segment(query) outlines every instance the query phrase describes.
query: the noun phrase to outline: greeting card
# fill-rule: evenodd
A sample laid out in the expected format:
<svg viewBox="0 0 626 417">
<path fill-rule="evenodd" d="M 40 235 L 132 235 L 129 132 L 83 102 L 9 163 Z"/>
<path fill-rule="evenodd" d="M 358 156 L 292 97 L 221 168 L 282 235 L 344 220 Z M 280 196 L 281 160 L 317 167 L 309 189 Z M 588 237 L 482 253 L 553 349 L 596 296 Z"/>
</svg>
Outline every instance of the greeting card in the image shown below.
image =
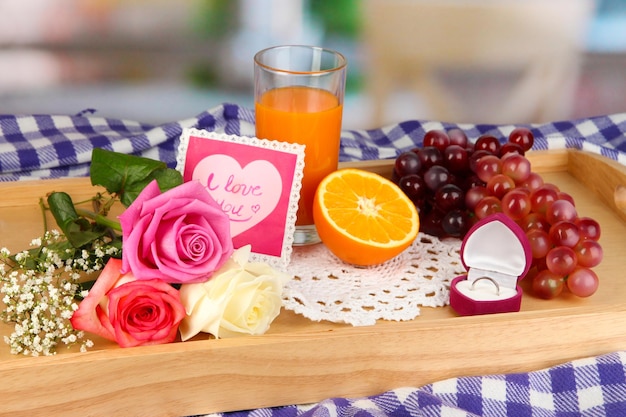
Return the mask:
<svg viewBox="0 0 626 417">
<path fill-rule="evenodd" d="M 295 229 L 296 216 L 304 164 L 304 145 L 224 134 L 195 129 L 185 129 L 181 136 L 177 157 L 177 168 L 182 174 L 185 181 L 200 181 L 229 217 L 234 247 L 238 248 L 250 244 L 252 249 L 252 258 L 282 268 L 286 267 L 290 260 Z"/>
</svg>

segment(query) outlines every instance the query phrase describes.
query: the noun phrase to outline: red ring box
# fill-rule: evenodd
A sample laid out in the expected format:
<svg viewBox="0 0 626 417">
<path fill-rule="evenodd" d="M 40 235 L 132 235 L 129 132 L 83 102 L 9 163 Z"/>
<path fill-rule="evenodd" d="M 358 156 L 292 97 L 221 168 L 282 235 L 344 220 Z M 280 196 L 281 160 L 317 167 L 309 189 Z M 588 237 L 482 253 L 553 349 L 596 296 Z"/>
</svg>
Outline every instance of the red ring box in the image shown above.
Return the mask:
<svg viewBox="0 0 626 417">
<path fill-rule="evenodd" d="M 498 213 L 486 217 L 475 224 L 467 233 L 460 248 L 461 261 L 468 273 L 452 279 L 450 290 L 450 306 L 459 314 L 465 316 L 519 311 L 521 306 L 522 290 L 517 282 L 526 275 L 532 264 L 532 253 L 529 242 L 522 228 L 511 219 L 502 213 Z"/>
</svg>

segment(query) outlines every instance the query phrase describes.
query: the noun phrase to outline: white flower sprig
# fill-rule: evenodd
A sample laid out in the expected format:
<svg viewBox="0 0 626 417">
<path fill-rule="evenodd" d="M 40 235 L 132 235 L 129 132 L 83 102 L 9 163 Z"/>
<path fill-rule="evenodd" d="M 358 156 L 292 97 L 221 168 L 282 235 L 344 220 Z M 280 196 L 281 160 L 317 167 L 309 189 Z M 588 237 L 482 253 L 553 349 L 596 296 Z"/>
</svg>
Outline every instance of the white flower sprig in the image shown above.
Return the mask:
<svg viewBox="0 0 626 417">
<path fill-rule="evenodd" d="M 73 328 L 69 320 L 78 307 L 77 297 L 86 296 L 79 283 L 80 278 L 102 269 L 109 257 L 117 253 L 118 249 L 101 241 L 94 241 L 89 249 L 76 249 L 67 246 L 64 236 L 57 231 L 46 232 L 43 238 L 32 240 L 30 250 L 23 251 L 12 256 L 7 248 L 0 249 L 0 294 L 5 308 L 0 314 L 0 319 L 6 323 L 14 323 L 14 330 L 10 336 L 5 336 L 4 341 L 10 345 L 11 353 L 35 356 L 56 354 L 56 348 L 61 343 L 70 346 L 79 343 L 82 352 L 93 345 L 93 341 L 84 338 L 84 333 Z"/>
</svg>

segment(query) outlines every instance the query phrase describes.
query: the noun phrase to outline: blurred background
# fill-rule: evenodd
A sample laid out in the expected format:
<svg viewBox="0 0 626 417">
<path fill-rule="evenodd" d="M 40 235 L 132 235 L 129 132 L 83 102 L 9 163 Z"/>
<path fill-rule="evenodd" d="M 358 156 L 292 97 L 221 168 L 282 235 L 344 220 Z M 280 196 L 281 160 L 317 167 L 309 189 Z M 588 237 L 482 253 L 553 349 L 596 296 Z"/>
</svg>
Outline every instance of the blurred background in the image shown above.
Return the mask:
<svg viewBox="0 0 626 417">
<path fill-rule="evenodd" d="M 0 114 L 73 114 L 93 108 L 97 115 L 153 123 L 161 123 L 187 118 L 226 102 L 253 108 L 252 62 L 255 51 L 277 44 L 314 44 L 335 49 L 345 54 L 350 64 L 344 110 L 344 129 L 374 128 L 411 118 L 472 123 L 513 123 L 540 122 L 626 112 L 626 0 L 207 0 L 0 0 Z"/>
</svg>

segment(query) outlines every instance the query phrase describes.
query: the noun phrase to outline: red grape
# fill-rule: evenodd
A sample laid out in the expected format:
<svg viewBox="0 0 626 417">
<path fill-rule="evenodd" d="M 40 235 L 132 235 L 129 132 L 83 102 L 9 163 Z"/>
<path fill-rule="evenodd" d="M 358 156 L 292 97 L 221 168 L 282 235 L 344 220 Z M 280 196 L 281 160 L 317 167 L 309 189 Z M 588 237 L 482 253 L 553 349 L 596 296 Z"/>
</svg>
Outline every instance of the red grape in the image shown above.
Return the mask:
<svg viewBox="0 0 626 417">
<path fill-rule="evenodd" d="M 469 169 L 469 160 L 467 151 L 465 148 L 458 145 L 450 145 L 444 150 L 443 155 L 444 165 L 452 172 L 458 173 L 463 172 Z"/>
<path fill-rule="evenodd" d="M 423 147 L 433 147 L 437 148 L 442 153 L 450 143 L 450 139 L 448 135 L 445 131 L 441 130 L 429 130 L 425 135 L 423 139 Z"/>
<path fill-rule="evenodd" d="M 461 208 L 464 203 L 464 194 L 462 190 L 457 186 L 453 184 L 445 184 L 437 189 L 435 193 L 434 202 L 438 209 L 445 213 L 446 213 L 452 210 Z"/>
<path fill-rule="evenodd" d="M 517 144 L 521 146 L 524 151 L 527 151 L 531 149 L 534 143 L 534 136 L 530 129 L 522 127 L 514 129 L 509 135 L 508 141 Z"/>
<path fill-rule="evenodd" d="M 421 168 L 422 164 L 418 156 L 414 152 L 410 151 L 405 151 L 398 156 L 395 160 L 394 168 L 399 178 L 411 174 L 418 174 Z"/>
<path fill-rule="evenodd" d="M 488 182 L 493 176 L 502 172 L 502 162 L 497 156 L 491 155 L 487 155 L 480 158 L 476 163 L 476 167 L 475 172 L 478 177 L 484 182 Z"/>
<path fill-rule="evenodd" d="M 556 194 L 557 192 L 557 196 L 560 191 L 559 187 L 555 184 L 551 183 L 544 183 L 543 187 L 553 190 Z"/>
<path fill-rule="evenodd" d="M 483 134 L 472 143 L 462 129 L 436 130 L 426 132 L 422 145 L 397 156 L 391 175 L 392 179 L 414 203 L 420 215 L 420 232 L 437 237 L 464 237 L 472 224 L 494 213 L 503 213 L 518 224 L 525 231 L 533 258 L 528 280 L 532 280 L 531 289 L 536 296 L 543 298 L 555 298 L 567 287 L 572 294 L 584 297 L 595 292 L 600 281 L 591 269 L 602 261 L 603 251 L 598 241 L 600 237 L 600 224 L 589 217 L 579 217 L 573 197 L 553 183 L 546 183 L 539 173 L 532 172 L 530 161 L 525 155 L 534 145 L 533 131 L 525 127 L 518 127 L 511 132 L 506 142 L 490 134 Z"/>
<path fill-rule="evenodd" d="M 533 229 L 538 229 L 546 231 L 546 233 L 549 231 L 550 225 L 540 213 L 531 212 L 522 219 L 519 223 L 523 230 L 527 231 Z"/>
<path fill-rule="evenodd" d="M 545 214 L 550 204 L 557 200 L 557 193 L 552 189 L 544 184 L 540 187 L 532 192 L 530 197 L 531 205 L 531 210 L 536 213 Z"/>
<path fill-rule="evenodd" d="M 525 152 L 521 146 L 517 144 L 513 143 L 507 142 L 500 147 L 499 154 L 500 158 L 504 159 L 511 155 L 517 154 L 520 155 L 524 156 Z"/>
<path fill-rule="evenodd" d="M 565 192 L 561 191 L 559 191 L 558 193 L 557 191 L 557 196 L 558 200 L 565 200 L 569 202 L 574 206 L 575 206 L 575 202 L 573 197 L 569 194 Z"/>
<path fill-rule="evenodd" d="M 539 174 L 532 172 L 531 172 L 526 180 L 519 185 L 527 188 L 532 191 L 533 191 L 541 187 L 544 183 L 543 179 Z"/>
<path fill-rule="evenodd" d="M 553 244 L 557 246 L 566 246 L 572 248 L 579 242 L 580 238 L 580 234 L 577 226 L 573 222 L 565 221 L 560 221 L 551 225 L 548 233 Z"/>
<path fill-rule="evenodd" d="M 578 226 L 581 238 L 586 239 L 599 240 L 601 233 L 600 225 L 597 221 L 591 218 L 587 217 L 580 217 L 574 222 Z"/>
<path fill-rule="evenodd" d="M 461 237 L 466 233 L 469 228 L 469 220 L 466 212 L 458 209 L 454 209 L 445 214 L 442 219 L 441 224 L 443 230 L 447 235 L 455 237 Z"/>
<path fill-rule="evenodd" d="M 437 237 L 441 237 L 445 235 L 445 233 L 442 228 L 442 220 L 443 214 L 437 210 L 432 209 L 424 216 L 420 217 L 420 231 L 429 235 Z"/>
<path fill-rule="evenodd" d="M 467 148 L 469 142 L 466 133 L 462 129 L 454 128 L 447 132 L 449 139 L 451 145 L 457 145 L 462 147 Z"/>
<path fill-rule="evenodd" d="M 463 182 L 463 188 L 467 190 L 468 190 L 474 187 L 485 187 L 486 183 L 479 178 L 474 174 L 468 177 L 467 176 Z"/>
<path fill-rule="evenodd" d="M 499 152 L 501 145 L 499 141 L 494 135 L 484 134 L 477 139 L 475 143 L 475 150 L 485 150 L 494 155 L 499 155 Z"/>
<path fill-rule="evenodd" d="M 540 258 L 534 258 L 532 262 L 532 267 L 536 269 L 538 271 L 547 270 L 546 262 L 546 258 L 544 257 Z"/>
<path fill-rule="evenodd" d="M 441 152 L 436 147 L 429 146 L 420 149 L 417 153 L 421 163 L 422 170 L 426 170 L 431 167 L 437 165 L 441 165 L 443 161 L 443 156 Z"/>
<path fill-rule="evenodd" d="M 476 186 L 468 189 L 465 195 L 465 205 L 467 209 L 473 211 L 480 200 L 489 195 L 487 189 L 483 186 Z"/>
<path fill-rule="evenodd" d="M 517 191 L 522 192 L 528 196 L 530 199 L 531 190 L 526 187 L 517 185 L 515 189 Z"/>
<path fill-rule="evenodd" d="M 531 165 L 527 158 L 519 154 L 515 154 L 503 159 L 502 164 L 502 173 L 512 178 L 517 184 L 521 184 L 529 178 L 531 171 Z"/>
<path fill-rule="evenodd" d="M 500 199 L 502 199 L 506 193 L 515 188 L 515 184 L 513 180 L 509 177 L 503 174 L 496 174 L 489 179 L 486 186 L 487 189 L 490 194 Z"/>
<path fill-rule="evenodd" d="M 487 196 L 478 202 L 474 210 L 475 214 L 478 219 L 483 219 L 489 215 L 497 213 L 502 212 L 501 201 L 497 197 L 491 196 Z"/>
<path fill-rule="evenodd" d="M 444 167 L 440 165 L 434 165 L 427 169 L 423 176 L 424 181 L 426 185 L 430 190 L 434 192 L 440 187 L 450 182 L 450 174 L 448 170 Z"/>
<path fill-rule="evenodd" d="M 603 250 L 601 246 L 598 242 L 593 240 L 588 239 L 586 240 L 582 240 L 574 249 L 576 253 L 578 261 L 578 265 L 589 268 L 593 268 L 601 263 L 603 256 Z"/>
<path fill-rule="evenodd" d="M 548 234 L 546 231 L 538 229 L 532 229 L 528 231 L 527 230 L 526 234 L 530 244 L 532 252 L 532 255 L 534 259 L 544 258 L 552 247 L 549 238 Z"/>
<path fill-rule="evenodd" d="M 415 174 L 410 174 L 402 177 L 398 182 L 398 184 L 404 193 L 413 201 L 421 199 L 424 197 L 426 190 L 426 186 L 423 180 L 419 175 Z"/>
<path fill-rule="evenodd" d="M 477 166 L 478 161 L 483 157 L 489 155 L 493 155 L 488 152 L 489 151 L 483 150 L 477 150 L 473 151 L 469 158 L 469 167 L 472 172 L 476 172 Z"/>
<path fill-rule="evenodd" d="M 501 200 L 503 213 L 513 220 L 521 220 L 530 213 L 531 208 L 529 196 L 522 190 L 513 189 L 505 194 Z"/>
<path fill-rule="evenodd" d="M 566 200 L 557 200 L 548 205 L 545 215 L 546 215 L 546 219 L 550 224 L 554 224 L 558 222 L 563 221 L 573 222 L 578 217 L 576 209 L 573 204 Z"/>
<path fill-rule="evenodd" d="M 571 293 L 579 297 L 586 297 L 590 296 L 596 292 L 599 285 L 599 281 L 598 277 L 594 271 L 588 268 L 581 267 L 576 269 L 567 277 L 566 284 L 567 282 L 567 287 Z"/>
<path fill-rule="evenodd" d="M 533 277 L 532 287 L 533 293 L 537 296 L 544 299 L 553 299 L 561 294 L 565 285 L 563 276 L 553 273 L 548 270 L 541 270 Z"/>
<path fill-rule="evenodd" d="M 576 254 L 572 248 L 564 246 L 558 246 L 549 250 L 545 257 L 546 261 L 546 265 L 549 270 L 556 275 L 565 276 L 571 273 L 577 265 L 577 258 Z"/>
</svg>

